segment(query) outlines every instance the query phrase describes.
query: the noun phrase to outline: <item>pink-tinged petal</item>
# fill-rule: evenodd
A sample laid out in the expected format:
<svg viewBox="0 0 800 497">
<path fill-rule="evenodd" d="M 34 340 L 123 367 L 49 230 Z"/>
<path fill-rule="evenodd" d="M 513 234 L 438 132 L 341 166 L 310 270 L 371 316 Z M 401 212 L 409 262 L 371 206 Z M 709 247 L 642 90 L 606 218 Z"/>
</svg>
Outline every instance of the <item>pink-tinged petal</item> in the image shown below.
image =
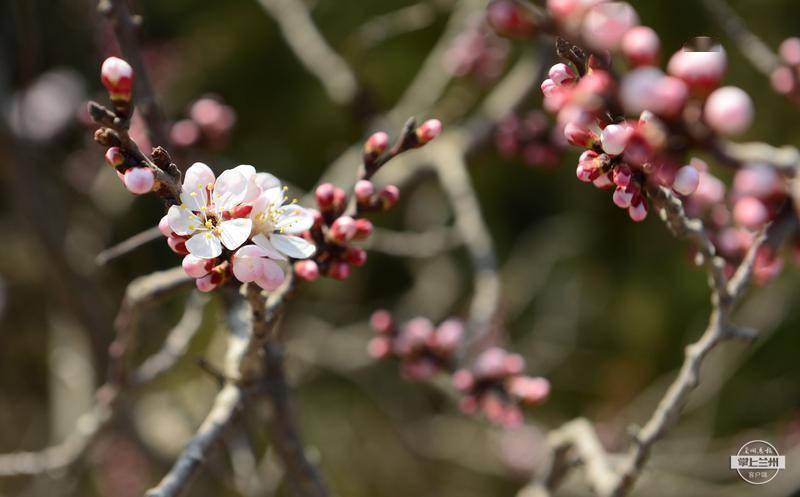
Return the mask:
<svg viewBox="0 0 800 497">
<path fill-rule="evenodd" d="M 212 170 L 205 163 L 197 162 L 188 168 L 184 176 L 184 180 L 182 186 L 184 190 L 195 191 L 200 187 L 204 188 L 215 183 L 215 176 Z"/>
<path fill-rule="evenodd" d="M 249 238 L 252 227 L 252 220 L 248 218 L 237 218 L 220 223 L 219 228 L 219 237 L 223 245 L 230 250 L 234 250 L 243 244 Z"/>
<path fill-rule="evenodd" d="M 247 189 L 248 181 L 243 175 L 236 171 L 232 170 L 227 170 L 220 175 L 215 184 L 212 196 L 212 200 L 218 212 L 229 210 L 242 202 L 247 194 Z"/>
<path fill-rule="evenodd" d="M 304 232 L 311 228 L 314 223 L 314 218 L 313 214 L 303 207 L 296 205 L 287 205 L 281 209 L 278 221 L 275 226 L 281 233 L 290 234 L 299 234 Z"/>
<path fill-rule="evenodd" d="M 272 259 L 279 260 L 286 260 L 287 258 L 280 252 L 275 248 L 266 236 L 262 234 L 259 234 L 253 237 L 252 241 L 266 252 L 266 256 Z"/>
<path fill-rule="evenodd" d="M 255 181 L 256 185 L 260 188 L 262 192 L 273 188 L 277 188 L 280 190 L 282 187 L 280 180 L 271 174 L 267 173 L 257 173 L 255 176 Z"/>
<path fill-rule="evenodd" d="M 255 280 L 256 284 L 265 290 L 272 291 L 278 288 L 284 282 L 284 273 L 282 268 L 278 264 L 271 260 L 267 259 L 261 259 L 261 269 L 262 275 Z"/>
<path fill-rule="evenodd" d="M 170 229 L 175 233 L 182 236 L 190 235 L 196 231 L 202 224 L 201 220 L 187 208 L 173 205 L 168 211 L 167 216 L 167 221 Z"/>
<path fill-rule="evenodd" d="M 208 231 L 204 231 L 194 235 L 186 241 L 186 247 L 189 253 L 197 257 L 207 259 L 216 257 L 220 255 L 222 251 L 220 240 Z"/>
<path fill-rule="evenodd" d="M 251 282 L 262 276 L 262 262 L 266 254 L 264 250 L 255 245 L 247 245 L 237 250 L 232 259 L 232 270 L 235 277 L 242 282 Z"/>
<path fill-rule="evenodd" d="M 256 169 L 251 165 L 240 165 L 232 169 L 232 170 L 241 174 L 247 181 L 247 187 L 245 197 L 243 202 L 247 203 L 252 202 L 258 197 L 261 191 L 256 182 Z"/>
<path fill-rule="evenodd" d="M 237 172 L 243 176 L 246 180 L 250 180 L 250 179 L 255 177 L 256 173 L 255 168 L 251 165 L 240 165 L 232 169 L 232 170 Z"/>
<path fill-rule="evenodd" d="M 316 246 L 303 238 L 296 236 L 289 236 L 277 234 L 273 234 L 270 238 L 271 243 L 277 250 L 290 257 L 297 259 L 304 259 L 313 255 L 316 250 Z"/>
<path fill-rule="evenodd" d="M 209 259 L 203 259 L 190 254 L 185 256 L 182 262 L 182 266 L 187 275 L 195 279 L 200 278 L 206 275 L 210 272 L 211 266 L 214 262 Z"/>
</svg>

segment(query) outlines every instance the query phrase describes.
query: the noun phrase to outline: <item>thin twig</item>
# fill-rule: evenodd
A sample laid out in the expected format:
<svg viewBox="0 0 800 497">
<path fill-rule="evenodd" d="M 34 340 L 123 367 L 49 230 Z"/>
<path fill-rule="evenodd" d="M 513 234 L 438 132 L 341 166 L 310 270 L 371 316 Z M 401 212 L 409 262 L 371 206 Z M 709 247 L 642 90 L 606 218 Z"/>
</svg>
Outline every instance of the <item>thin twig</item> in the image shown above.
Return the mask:
<svg viewBox="0 0 800 497">
<path fill-rule="evenodd" d="M 119 243 L 100 252 L 95 258 L 95 263 L 99 266 L 103 266 L 109 261 L 131 252 L 145 244 L 163 237 L 158 227 L 156 226 L 141 232 Z"/>
<path fill-rule="evenodd" d="M 319 80 L 331 100 L 339 105 L 348 105 L 353 103 L 360 91 L 356 75 L 344 59 L 328 44 L 314 23 L 307 8 L 301 0 L 258 0 L 259 5 L 276 20 L 284 38 L 305 68 Z"/>
</svg>

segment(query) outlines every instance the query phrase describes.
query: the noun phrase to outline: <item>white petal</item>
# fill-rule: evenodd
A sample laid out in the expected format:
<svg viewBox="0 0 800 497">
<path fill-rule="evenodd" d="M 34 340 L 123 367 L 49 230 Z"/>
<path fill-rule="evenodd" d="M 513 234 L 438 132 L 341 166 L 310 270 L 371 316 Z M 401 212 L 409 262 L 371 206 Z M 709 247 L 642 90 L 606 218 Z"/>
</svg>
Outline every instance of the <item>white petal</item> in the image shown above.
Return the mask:
<svg viewBox="0 0 800 497">
<path fill-rule="evenodd" d="M 261 172 L 263 173 L 257 173 L 255 177 L 255 183 L 263 192 L 272 188 L 276 188 L 281 189 L 282 186 L 280 180 L 271 174 Z"/>
<path fill-rule="evenodd" d="M 255 168 L 251 165 L 239 165 L 231 170 L 238 172 L 248 180 L 255 177 L 256 173 Z"/>
<path fill-rule="evenodd" d="M 181 192 L 180 197 L 182 204 L 190 210 L 192 211 L 199 212 L 203 211 L 207 204 L 208 196 L 208 191 L 207 186 L 199 183 L 197 183 L 192 189 L 188 186 L 184 186 Z"/>
<path fill-rule="evenodd" d="M 171 230 L 176 234 L 184 236 L 193 233 L 202 226 L 202 221 L 187 208 L 174 205 L 168 210 L 167 217 L 167 221 Z"/>
<path fill-rule="evenodd" d="M 279 218 L 275 226 L 278 231 L 285 234 L 299 234 L 310 229 L 314 222 L 314 216 L 306 209 L 297 205 L 288 205 L 281 208 Z"/>
<path fill-rule="evenodd" d="M 266 256 L 272 259 L 281 260 L 286 260 L 286 257 L 275 248 L 273 246 L 265 235 L 259 234 L 253 237 L 252 241 L 266 252 Z"/>
<path fill-rule="evenodd" d="M 194 191 L 197 189 L 198 185 L 206 186 L 210 184 L 213 185 L 215 181 L 215 176 L 212 170 L 204 163 L 197 162 L 188 168 L 184 176 L 183 189 Z"/>
<path fill-rule="evenodd" d="M 252 220 L 248 218 L 238 218 L 219 223 L 219 237 L 223 245 L 230 250 L 234 250 L 243 244 L 247 240 L 250 235 L 252 227 Z"/>
<path fill-rule="evenodd" d="M 243 175 L 236 171 L 232 170 L 225 170 L 216 181 L 212 196 L 213 203 L 217 212 L 229 210 L 242 202 L 247 194 L 247 189 L 248 181 Z"/>
<path fill-rule="evenodd" d="M 255 280 L 256 284 L 268 291 L 272 291 L 278 288 L 284 282 L 284 273 L 281 267 L 276 263 L 268 259 L 262 259 L 261 262 L 262 266 L 261 271 L 262 275 Z"/>
<path fill-rule="evenodd" d="M 191 254 L 197 257 L 207 259 L 216 257 L 220 255 L 222 251 L 220 240 L 209 231 L 203 231 L 196 234 L 186 241 L 186 248 Z"/>
<path fill-rule="evenodd" d="M 279 206 L 283 198 L 283 192 L 281 188 L 270 188 L 259 195 L 253 204 L 253 208 L 250 215 L 251 218 L 255 218 L 259 214 L 268 210 L 269 210 L 272 205 Z"/>
<path fill-rule="evenodd" d="M 277 234 L 273 234 L 270 238 L 272 244 L 276 249 L 292 258 L 299 259 L 307 258 L 313 255 L 316 249 L 315 245 L 300 237 L 296 236 L 289 236 Z"/>
</svg>

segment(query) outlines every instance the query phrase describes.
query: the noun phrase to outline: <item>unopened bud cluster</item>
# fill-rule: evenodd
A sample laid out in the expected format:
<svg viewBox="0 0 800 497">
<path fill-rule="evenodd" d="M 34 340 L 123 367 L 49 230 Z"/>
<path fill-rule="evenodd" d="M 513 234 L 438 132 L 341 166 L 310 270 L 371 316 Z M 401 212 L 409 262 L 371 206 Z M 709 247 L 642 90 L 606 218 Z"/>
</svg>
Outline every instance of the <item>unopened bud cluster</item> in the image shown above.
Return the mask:
<svg viewBox="0 0 800 497">
<path fill-rule="evenodd" d="M 755 242 L 756 235 L 766 224 L 775 220 L 781 208 L 788 199 L 786 180 L 772 168 L 764 164 L 749 164 L 736 172 L 729 191 L 724 182 L 713 175 L 703 161 L 696 159 L 692 162 L 700 172 L 699 185 L 695 193 L 686 199 L 685 206 L 687 213 L 694 217 L 701 218 L 719 253 L 726 263 L 726 273 L 731 276 Z M 784 264 L 783 257 L 767 244 L 759 248 L 753 266 L 753 275 L 756 283 L 764 284 L 780 274 Z M 794 244 L 800 247 L 800 238 Z"/>
<path fill-rule="evenodd" d="M 523 423 L 522 407 L 539 405 L 547 399 L 550 391 L 550 382 L 544 378 L 524 375 L 525 361 L 519 354 L 510 353 L 498 347 L 492 347 L 481 352 L 468 368 L 460 369 L 453 374 L 454 385 L 464 396 L 460 404 L 460 409 L 467 414 L 483 413 L 491 422 L 509 427 L 517 427 Z"/>
<path fill-rule="evenodd" d="M 378 359 L 394 358 L 400 361 L 401 374 L 407 379 L 415 381 L 428 380 L 439 374 L 450 374 L 455 388 L 463 395 L 459 407 L 466 414 L 484 414 L 491 422 L 509 427 L 519 426 L 523 421 L 522 407 L 540 405 L 549 396 L 550 384 L 546 379 L 524 375 L 525 361 L 520 355 L 510 353 L 498 347 L 492 347 L 483 351 L 466 367 L 459 367 L 457 360 L 459 350 L 464 347 L 465 335 L 465 326 L 460 320 L 449 318 L 437 326 L 425 317 L 417 317 L 399 325 L 388 311 L 378 310 L 371 315 L 370 324 L 377 334 L 368 344 L 368 351 L 371 356 Z"/>
<path fill-rule="evenodd" d="M 779 48 L 779 64 L 773 71 L 770 77 L 772 86 L 776 92 L 787 97 L 797 105 L 800 105 L 800 38 L 796 37 L 786 39 L 782 42 Z"/>
<path fill-rule="evenodd" d="M 388 311 L 380 310 L 372 314 L 370 324 L 377 334 L 368 344 L 368 353 L 377 360 L 393 357 L 400 361 L 402 375 L 407 379 L 417 381 L 427 380 L 442 372 L 450 374 L 455 368 L 455 354 L 462 344 L 464 336 L 464 325 L 460 320 L 449 319 L 436 326 L 427 318 L 417 317 L 398 326 Z"/>
<path fill-rule="evenodd" d="M 534 167 L 554 167 L 558 165 L 563 154 L 562 135 L 557 134 L 545 114 L 537 109 L 522 115 L 510 114 L 501 119 L 496 127 L 494 139 L 495 145 L 500 154 L 505 158 L 521 160 L 524 164 Z"/>
<path fill-rule="evenodd" d="M 486 16 L 477 13 L 468 23 L 466 27 L 453 41 L 451 45 L 444 55 L 444 65 L 447 71 L 457 77 L 468 77 L 481 84 L 491 83 L 500 77 L 507 64 L 511 48 L 508 40 L 499 37 L 487 24 Z"/>
<path fill-rule="evenodd" d="M 671 57 L 665 72 L 658 68 L 660 41 L 652 29 L 640 25 L 636 11 L 626 2 L 576 2 L 552 0 L 548 2 L 549 13 L 565 32 L 579 34 L 594 53 L 587 55 L 577 46 L 560 47 L 564 62 L 554 65 L 541 86 L 545 108 L 557 115 L 557 124 L 569 144 L 585 149 L 578 162 L 576 173 L 580 180 L 613 192 L 613 203 L 627 211 L 631 219 L 639 222 L 648 215 L 647 187 L 664 186 L 683 196 L 692 194 L 699 184 L 699 171 L 687 163 L 686 143 L 708 142 L 714 136 L 736 136 L 746 131 L 753 120 L 753 103 L 745 92 L 735 87 L 719 87 L 726 69 L 727 59 L 724 50 L 707 38 L 694 39 Z M 630 69 L 618 78 L 608 68 L 610 51 L 620 53 Z"/>
<path fill-rule="evenodd" d="M 179 120 L 171 125 L 169 136 L 173 145 L 180 148 L 201 147 L 216 150 L 224 148 L 229 142 L 231 133 L 236 122 L 236 111 L 219 97 L 214 95 L 207 95 L 193 102 L 190 106 L 187 118 Z"/>
</svg>

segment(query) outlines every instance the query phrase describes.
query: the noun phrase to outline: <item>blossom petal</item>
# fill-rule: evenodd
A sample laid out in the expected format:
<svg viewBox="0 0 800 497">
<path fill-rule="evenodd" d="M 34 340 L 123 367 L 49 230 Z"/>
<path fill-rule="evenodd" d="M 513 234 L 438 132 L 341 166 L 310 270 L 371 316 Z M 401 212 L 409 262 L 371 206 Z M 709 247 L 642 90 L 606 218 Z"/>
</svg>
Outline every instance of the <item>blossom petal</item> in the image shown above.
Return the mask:
<svg viewBox="0 0 800 497">
<path fill-rule="evenodd" d="M 250 179 L 255 177 L 256 173 L 255 168 L 251 165 L 240 165 L 232 169 L 232 170 L 237 172 L 241 174 L 246 180 L 250 180 Z"/>
<path fill-rule="evenodd" d="M 223 245 L 230 250 L 234 250 L 243 244 L 247 240 L 250 235 L 252 227 L 252 220 L 248 218 L 237 218 L 231 220 L 225 221 L 219 224 L 219 237 Z"/>
<path fill-rule="evenodd" d="M 262 272 L 264 258 L 267 252 L 255 245 L 246 245 L 237 250 L 232 259 L 232 270 L 235 277 L 242 282 L 251 282 L 263 276 L 263 270 Z"/>
<path fill-rule="evenodd" d="M 272 188 L 276 188 L 281 189 L 282 186 L 280 180 L 271 174 L 262 172 L 255 175 L 255 181 L 256 185 L 260 188 L 262 192 L 268 190 Z"/>
<path fill-rule="evenodd" d="M 261 192 L 261 190 L 256 183 L 256 171 L 254 167 L 250 165 L 239 165 L 231 170 L 241 174 L 247 181 L 247 187 L 245 197 L 243 203 L 253 202 L 257 198 Z"/>
<path fill-rule="evenodd" d="M 215 182 L 215 176 L 210 167 L 203 163 L 199 162 L 196 162 L 185 171 L 182 187 L 187 190 L 195 191 L 199 185 L 206 186 Z"/>
<path fill-rule="evenodd" d="M 273 234 L 270 238 L 271 243 L 276 249 L 292 258 L 299 259 L 307 258 L 313 255 L 316 250 L 315 245 L 298 236 L 290 236 L 277 234 Z"/>
<path fill-rule="evenodd" d="M 189 253 L 197 257 L 207 259 L 216 257 L 220 255 L 222 251 L 220 240 L 209 231 L 204 231 L 194 235 L 186 241 L 186 247 Z"/>
<path fill-rule="evenodd" d="M 255 280 L 256 284 L 265 290 L 272 291 L 278 288 L 284 282 L 284 271 L 278 264 L 271 260 L 267 259 L 261 259 L 261 276 Z"/>
<path fill-rule="evenodd" d="M 171 230 L 178 235 L 185 236 L 195 232 L 202 224 L 201 220 L 187 208 L 174 205 L 168 210 L 167 217 L 167 221 Z"/>
<path fill-rule="evenodd" d="M 232 170 L 225 170 L 217 180 L 213 192 L 212 199 L 217 212 L 229 210 L 242 202 L 247 194 L 247 189 L 248 181 L 243 175 L 236 171 Z"/>
<path fill-rule="evenodd" d="M 266 236 L 262 234 L 258 234 L 252 238 L 252 241 L 266 252 L 266 256 L 272 259 L 279 260 L 286 260 L 287 258 L 280 252 L 275 248 Z"/>
<path fill-rule="evenodd" d="M 314 222 L 314 216 L 306 209 L 298 205 L 288 205 L 281 208 L 279 217 L 275 226 L 277 230 L 284 234 L 299 234 L 310 229 Z"/>
</svg>

